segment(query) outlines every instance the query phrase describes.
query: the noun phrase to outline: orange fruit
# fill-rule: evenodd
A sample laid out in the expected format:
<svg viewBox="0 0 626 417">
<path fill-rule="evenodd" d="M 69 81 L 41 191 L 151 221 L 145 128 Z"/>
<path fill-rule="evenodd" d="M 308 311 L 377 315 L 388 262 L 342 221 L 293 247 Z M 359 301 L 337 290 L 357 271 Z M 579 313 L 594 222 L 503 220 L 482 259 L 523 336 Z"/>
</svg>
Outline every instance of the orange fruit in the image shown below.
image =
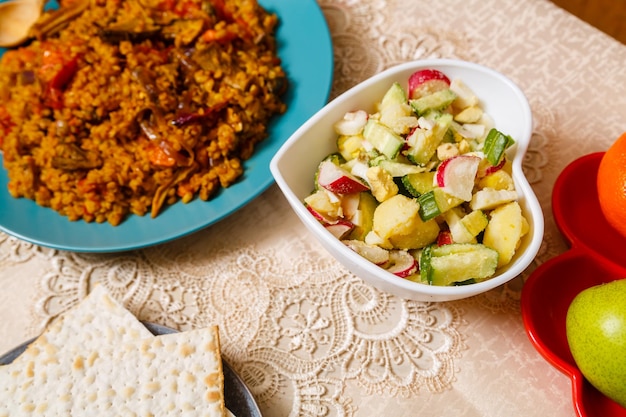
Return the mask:
<svg viewBox="0 0 626 417">
<path fill-rule="evenodd" d="M 597 179 L 598 196 L 601 209 L 609 224 L 626 238 L 626 133 L 623 133 L 609 148 L 603 156 L 601 160 L 598 172 Z"/>
</svg>

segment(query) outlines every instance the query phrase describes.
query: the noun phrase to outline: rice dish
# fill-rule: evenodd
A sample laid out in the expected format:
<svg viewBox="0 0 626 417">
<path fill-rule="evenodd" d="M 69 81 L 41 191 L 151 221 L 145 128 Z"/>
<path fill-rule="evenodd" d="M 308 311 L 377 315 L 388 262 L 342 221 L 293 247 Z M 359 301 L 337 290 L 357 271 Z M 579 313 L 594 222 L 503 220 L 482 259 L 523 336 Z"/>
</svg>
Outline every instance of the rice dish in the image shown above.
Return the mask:
<svg viewBox="0 0 626 417">
<path fill-rule="evenodd" d="M 255 0 L 76 0 L 63 3 L 59 10 L 45 13 L 31 31 L 32 39 L 28 44 L 5 52 L 0 62 L 0 147 L 9 179 L 9 191 L 13 197 L 33 199 L 39 205 L 52 208 L 72 220 L 103 222 L 118 225 L 128 214 L 156 216 L 166 205 L 181 201 L 186 203 L 196 198 L 207 200 L 239 179 L 244 173 L 243 162 L 253 154 L 255 146 L 267 136 L 267 124 L 272 117 L 285 112 L 286 106 L 281 97 L 287 87 L 287 78 L 278 55 L 274 36 L 278 21 L 277 15 L 265 11 Z"/>
</svg>

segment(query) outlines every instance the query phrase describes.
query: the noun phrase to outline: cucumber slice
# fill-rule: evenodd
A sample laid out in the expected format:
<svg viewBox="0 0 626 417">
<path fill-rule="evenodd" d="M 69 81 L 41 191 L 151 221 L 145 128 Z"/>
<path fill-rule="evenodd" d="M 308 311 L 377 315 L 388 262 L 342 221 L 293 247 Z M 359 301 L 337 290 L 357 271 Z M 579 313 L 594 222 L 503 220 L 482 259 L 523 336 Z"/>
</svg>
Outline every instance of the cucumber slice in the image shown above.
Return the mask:
<svg viewBox="0 0 626 417">
<path fill-rule="evenodd" d="M 416 113 L 420 116 L 432 110 L 441 110 L 450 106 L 457 96 L 451 89 L 444 89 L 418 99 L 410 100 L 409 103 Z"/>
<path fill-rule="evenodd" d="M 439 187 L 434 187 L 433 189 L 420 195 L 417 199 L 420 204 L 419 214 L 422 220 L 426 221 L 438 216 L 463 203 L 463 200 L 456 197 L 451 196 L 446 193 Z"/>
<path fill-rule="evenodd" d="M 346 161 L 340 153 L 336 152 L 329 154 L 325 159 L 324 157 L 324 161 L 328 160 L 332 162 L 337 165 L 340 165 L 346 162 Z"/>
<path fill-rule="evenodd" d="M 513 138 L 498 131 L 498 130 L 494 128 L 489 131 L 485 140 L 483 151 L 487 160 L 494 166 L 499 164 L 507 148 L 513 145 L 515 142 Z"/>
<path fill-rule="evenodd" d="M 379 106 L 379 110 L 380 116 L 378 120 L 380 123 L 390 128 L 395 134 L 404 135 L 410 132 L 410 130 L 418 124 L 418 120 L 412 108 L 408 103 L 406 93 L 399 83 L 394 82 L 383 98 Z"/>
<path fill-rule="evenodd" d="M 437 203 L 435 195 L 432 190 L 419 196 L 417 200 L 420 206 L 419 209 L 419 214 L 422 220 L 426 221 L 434 218 L 441 214 L 441 212 Z"/>
<path fill-rule="evenodd" d="M 432 270 L 432 284 L 444 286 L 451 285 L 473 279 L 477 282 L 482 281 L 494 275 L 498 264 L 498 252 L 482 244 L 451 244 L 433 248 L 431 253 L 430 262 L 430 267 Z"/>
<path fill-rule="evenodd" d="M 433 271 L 431 263 L 432 255 L 432 250 L 434 245 L 428 245 L 422 249 L 419 259 L 419 269 L 422 280 L 423 281 L 431 286 L 433 283 Z"/>
<path fill-rule="evenodd" d="M 409 174 L 402 177 L 402 183 L 406 189 L 410 192 L 413 197 L 418 197 L 421 195 L 430 191 L 434 188 L 434 171 L 429 171 L 417 173 Z"/>
<path fill-rule="evenodd" d="M 432 256 L 439 256 L 439 257 L 457 254 L 461 254 L 471 252 L 477 250 L 480 246 L 484 246 L 484 245 L 473 243 L 453 243 L 451 244 L 437 246 L 433 247 L 432 252 Z"/>
<path fill-rule="evenodd" d="M 400 194 L 413 199 L 414 195 L 410 192 L 409 192 L 403 183 L 402 180 L 403 177 L 393 177 L 394 182 L 398 188 L 398 194 Z"/>
<path fill-rule="evenodd" d="M 393 159 L 397 156 L 404 145 L 404 140 L 401 136 L 394 133 L 391 129 L 372 119 L 370 119 L 365 126 L 363 134 L 364 138 L 376 148 L 380 152 L 389 159 Z"/>
<path fill-rule="evenodd" d="M 426 168 L 408 163 L 401 162 L 396 160 L 392 161 L 387 159 L 383 159 L 378 161 L 377 166 L 379 166 L 385 170 L 393 177 L 403 177 L 410 174 L 423 173 L 426 169 Z"/>
<path fill-rule="evenodd" d="M 381 112 L 385 110 L 388 106 L 398 104 L 407 104 L 407 96 L 405 91 L 402 87 L 398 82 L 394 82 L 385 94 L 381 102 L 380 108 Z"/>
</svg>

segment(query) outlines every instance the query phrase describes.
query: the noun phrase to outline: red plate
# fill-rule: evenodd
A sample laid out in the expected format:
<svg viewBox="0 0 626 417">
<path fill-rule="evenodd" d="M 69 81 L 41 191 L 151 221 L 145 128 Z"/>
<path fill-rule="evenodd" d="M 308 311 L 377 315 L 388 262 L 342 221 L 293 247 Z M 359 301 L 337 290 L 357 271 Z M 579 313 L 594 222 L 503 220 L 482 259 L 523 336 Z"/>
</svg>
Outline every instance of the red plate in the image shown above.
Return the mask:
<svg viewBox="0 0 626 417">
<path fill-rule="evenodd" d="M 546 360 L 571 378 L 574 407 L 579 417 L 626 417 L 626 409 L 599 392 L 585 379 L 575 363 L 568 346 L 565 328 L 565 320 L 568 307 L 575 296 L 584 289 L 618 279 L 626 278 L 626 264 L 624 258 L 626 239 L 611 227 L 602 215 L 597 196 L 596 180 L 598 167 L 604 153 L 599 152 L 587 155 L 576 160 L 565 168 L 555 183 L 552 198 L 552 209 L 557 226 L 570 245 L 570 250 L 544 263 L 534 271 L 523 288 L 521 302 L 522 315 L 526 331 L 533 345 Z"/>
</svg>

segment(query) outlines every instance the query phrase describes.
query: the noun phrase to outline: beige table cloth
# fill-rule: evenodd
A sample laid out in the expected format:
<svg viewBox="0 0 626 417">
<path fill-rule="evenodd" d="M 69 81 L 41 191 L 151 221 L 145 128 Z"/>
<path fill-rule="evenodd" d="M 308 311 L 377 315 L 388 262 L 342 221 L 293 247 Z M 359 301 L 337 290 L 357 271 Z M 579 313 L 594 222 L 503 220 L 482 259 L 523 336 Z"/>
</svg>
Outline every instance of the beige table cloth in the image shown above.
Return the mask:
<svg viewBox="0 0 626 417">
<path fill-rule="evenodd" d="M 0 233 L 0 353 L 41 332 L 46 323 L 84 297 L 95 283 L 102 283 L 139 318 L 183 330 L 215 323 L 220 326 L 224 355 L 249 386 L 265 417 L 379 416 L 574 416 L 569 379 L 550 366 L 532 347 L 523 329 L 519 301 L 524 280 L 537 265 L 568 249 L 554 223 L 551 211 L 551 190 L 557 176 L 568 163 L 585 154 L 606 149 L 626 128 L 626 47 L 545 0 L 319 0 L 332 36 L 335 60 L 333 97 L 360 81 L 392 65 L 420 58 L 459 58 L 492 67 L 517 82 L 531 103 L 535 126 L 524 169 L 541 202 L 546 220 L 545 239 L 534 264 L 519 278 L 484 295 L 449 303 L 423 303 L 404 300 L 376 290 L 348 272 L 314 240 L 290 209 L 276 186 L 230 217 L 205 230 L 164 245 L 122 254 L 77 254 L 39 247 Z"/>
</svg>

